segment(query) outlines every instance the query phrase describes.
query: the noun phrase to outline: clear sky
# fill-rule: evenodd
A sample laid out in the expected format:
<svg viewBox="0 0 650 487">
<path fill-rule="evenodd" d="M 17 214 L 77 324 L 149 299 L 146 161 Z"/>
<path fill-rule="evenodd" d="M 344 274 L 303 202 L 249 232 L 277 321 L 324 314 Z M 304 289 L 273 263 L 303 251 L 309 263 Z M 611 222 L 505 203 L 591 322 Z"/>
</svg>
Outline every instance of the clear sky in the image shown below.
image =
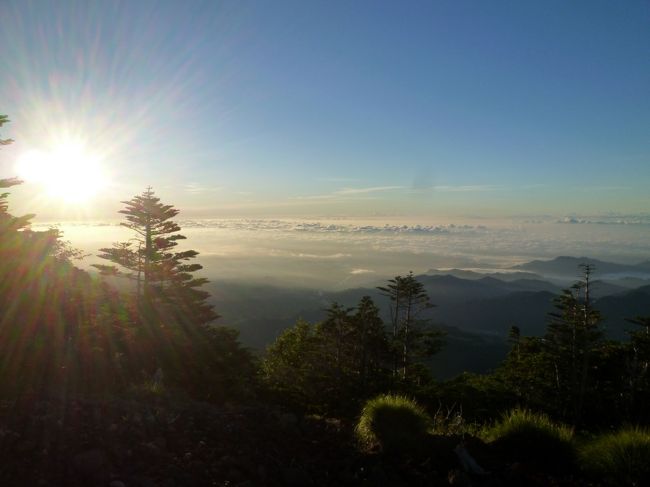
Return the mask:
<svg viewBox="0 0 650 487">
<path fill-rule="evenodd" d="M 17 142 L 0 153 L 0 176 L 12 176 L 17 161 L 30 150 L 53 151 L 66 137 L 84 142 L 86 152 L 100 159 L 106 184 L 82 204 L 42 197 L 38 183 L 28 183 L 14 192 L 13 206 L 58 218 L 113 216 L 120 202 L 150 186 L 189 216 L 284 216 L 505 217 L 515 215 L 583 215 L 648 213 L 650 206 L 650 3 L 646 1 L 312 1 L 43 1 L 0 1 L 0 110 L 13 120 L 0 134 Z"/>
</svg>

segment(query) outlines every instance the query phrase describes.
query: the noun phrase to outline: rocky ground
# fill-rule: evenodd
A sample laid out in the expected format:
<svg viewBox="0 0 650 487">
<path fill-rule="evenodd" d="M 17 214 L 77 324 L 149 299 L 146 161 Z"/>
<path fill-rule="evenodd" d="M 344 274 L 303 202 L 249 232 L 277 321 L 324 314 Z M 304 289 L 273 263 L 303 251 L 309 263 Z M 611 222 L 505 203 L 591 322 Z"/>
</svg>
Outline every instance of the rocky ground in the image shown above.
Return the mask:
<svg viewBox="0 0 650 487">
<path fill-rule="evenodd" d="M 126 399 L 103 399 L 73 398 L 48 400 L 28 398 L 0 403 L 0 486 L 19 486 L 177 487 L 186 486 L 419 486 L 458 485 L 462 486 L 523 485 L 589 485 L 572 478 L 551 478 L 524 465 L 507 464 L 478 439 L 467 439 L 466 448 L 489 473 L 482 475 L 465 474 L 454 450 L 460 438 L 432 437 L 419 454 L 408 457 L 358 449 L 353 437 L 351 425 L 332 419 L 313 417 L 300 417 L 273 407 L 247 406 L 216 406 L 152 394 Z"/>
</svg>

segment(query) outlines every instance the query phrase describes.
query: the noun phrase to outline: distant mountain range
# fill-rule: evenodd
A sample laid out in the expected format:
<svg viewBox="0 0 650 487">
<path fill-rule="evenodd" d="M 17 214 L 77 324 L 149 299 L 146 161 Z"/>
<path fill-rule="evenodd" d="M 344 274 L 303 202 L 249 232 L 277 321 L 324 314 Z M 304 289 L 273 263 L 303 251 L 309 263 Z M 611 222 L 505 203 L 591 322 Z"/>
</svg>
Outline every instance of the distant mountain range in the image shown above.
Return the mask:
<svg viewBox="0 0 650 487">
<path fill-rule="evenodd" d="M 650 261 L 645 261 L 634 265 L 613 263 L 585 257 L 577 257 L 561 256 L 550 260 L 538 260 L 515 266 L 512 269 L 536 273 L 548 277 L 558 276 L 559 277 L 571 277 L 576 278 L 580 274 L 578 266 L 582 264 L 586 264 L 592 266 L 597 274 L 603 278 L 618 276 L 619 277 L 633 277 L 650 279 Z"/>
<path fill-rule="evenodd" d="M 479 272 L 471 270 L 452 268 L 454 269 L 431 269 L 426 272 L 427 275 L 449 275 L 463 279 L 474 280 L 490 277 L 504 281 L 509 281 L 523 279 L 543 279 L 541 275 L 529 272 L 519 271 L 510 271 L 506 270 L 495 272 Z"/>
<path fill-rule="evenodd" d="M 463 279 L 476 280 L 490 277 L 504 281 L 515 281 L 523 279 L 544 280 L 560 285 L 565 285 L 578 279 L 581 274 L 579 267 L 582 264 L 587 264 L 593 267 L 595 277 L 602 282 L 618 286 L 622 289 L 639 287 L 645 285 L 650 285 L 650 261 L 645 261 L 633 265 L 608 262 L 590 258 L 561 256 L 550 260 L 536 260 L 497 271 L 484 272 L 462 269 L 431 269 L 425 274 L 430 275 L 449 275 Z"/>
<path fill-rule="evenodd" d="M 546 329 L 549 314 L 554 308 L 553 300 L 561 291 L 562 287 L 539 276 L 548 269 L 565 269 L 578 262 L 595 263 L 597 277 L 601 268 L 611 271 L 641 267 L 607 263 L 590 259 L 562 257 L 549 261 L 535 261 L 518 267 L 540 271 L 533 273 L 514 271 L 504 277 L 497 273 L 486 275 L 470 271 L 454 270 L 455 275 L 427 274 L 418 276 L 436 307 L 430 313 L 431 322 L 444 328 L 448 334 L 446 348 L 433 360 L 438 377 L 450 377 L 465 370 L 479 372 L 495 367 L 506 354 L 506 335 L 512 325 L 518 325 L 524 335 L 542 335 Z M 299 317 L 314 323 L 324 319 L 326 309 L 333 301 L 353 308 L 364 295 L 370 295 L 386 314 L 388 300 L 375 288 L 356 288 L 333 292 L 327 292 L 310 289 L 291 289 L 247 282 L 220 281 L 209 283 L 213 303 L 222 317 L 221 323 L 240 329 L 243 344 L 259 349 L 265 348 L 286 328 L 293 325 Z M 604 327 L 608 336 L 621 339 L 625 337 L 625 330 L 632 327 L 624 320 L 639 315 L 650 315 L 650 282 L 637 278 L 637 282 L 645 285 L 632 289 L 611 281 L 597 280 L 593 282 L 593 294 L 596 308 L 600 310 L 604 318 Z"/>
</svg>

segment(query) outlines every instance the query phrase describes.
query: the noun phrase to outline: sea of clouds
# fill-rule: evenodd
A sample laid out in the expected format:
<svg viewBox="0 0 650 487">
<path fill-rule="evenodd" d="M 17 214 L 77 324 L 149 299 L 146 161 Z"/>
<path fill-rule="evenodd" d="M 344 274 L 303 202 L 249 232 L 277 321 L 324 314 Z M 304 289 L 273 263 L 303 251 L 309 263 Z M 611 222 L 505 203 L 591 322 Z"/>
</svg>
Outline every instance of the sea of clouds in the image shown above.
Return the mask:
<svg viewBox="0 0 650 487">
<path fill-rule="evenodd" d="M 178 221 L 187 240 L 181 242 L 181 246 L 199 251 L 204 274 L 211 279 L 236 279 L 260 281 L 281 285 L 335 288 L 374 284 L 386 278 L 412 270 L 417 273 L 433 268 L 506 269 L 513 265 L 536 259 L 552 258 L 559 255 L 585 256 L 625 263 L 636 263 L 650 258 L 650 224 L 567 224 L 558 219 L 469 223 L 465 222 L 437 224 L 409 224 L 357 221 L 342 219 L 337 221 L 278 219 L 194 219 Z M 117 222 L 84 222 L 59 224 L 65 239 L 89 254 L 82 265 L 88 266 L 100 261 L 96 256 L 98 249 L 132 237 L 129 231 Z M 36 229 L 48 226 L 39 224 Z"/>
</svg>

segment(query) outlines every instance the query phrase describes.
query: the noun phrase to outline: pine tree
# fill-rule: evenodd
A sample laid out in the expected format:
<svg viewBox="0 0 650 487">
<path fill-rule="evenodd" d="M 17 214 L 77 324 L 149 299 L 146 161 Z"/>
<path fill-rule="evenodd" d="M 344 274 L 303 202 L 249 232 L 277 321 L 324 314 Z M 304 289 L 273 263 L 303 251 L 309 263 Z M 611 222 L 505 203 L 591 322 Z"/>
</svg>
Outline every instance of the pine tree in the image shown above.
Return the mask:
<svg viewBox="0 0 650 487">
<path fill-rule="evenodd" d="M 115 243 L 112 248 L 101 248 L 98 256 L 109 261 L 114 265 L 96 265 L 103 274 L 124 276 L 134 281 L 135 309 L 136 322 L 129 324 L 137 330 L 135 352 L 140 361 L 140 367 L 151 372 L 159 368 L 164 370 L 167 382 L 177 383 L 195 391 L 200 390 L 201 361 L 212 354 L 214 337 L 210 332 L 209 326 L 218 316 L 207 301 L 209 294 L 199 288 L 208 281 L 192 274 L 201 269 L 201 265 L 189 261 L 199 254 L 193 250 L 176 251 L 177 242 L 186 238 L 179 233 L 181 227 L 172 219 L 180 212 L 172 206 L 163 204 L 149 187 L 144 193 L 124 202 L 125 208 L 119 212 L 126 216 L 121 225 L 133 231 L 134 237 L 127 242 Z"/>
<path fill-rule="evenodd" d="M 11 120 L 9 120 L 7 115 L 0 115 L 0 126 L 1 128 L 4 124 L 9 122 Z M 0 146 L 4 145 L 8 145 L 12 143 L 14 141 L 11 139 L 0 139 Z"/>
<path fill-rule="evenodd" d="M 122 385 L 120 358 L 125 351 L 122 329 L 123 306 L 109 288 L 95 280 L 86 272 L 73 266 L 72 261 L 84 255 L 62 239 L 59 230 L 34 231 L 28 228 L 33 215 L 15 216 L 9 213 L 6 191 L 0 195 L 0 389 L 0 393 L 26 391 L 45 394 L 85 390 L 102 391 Z M 0 179 L 0 189 L 6 189 L 22 183 L 17 178 Z M 9 120 L 5 116 L 0 116 L 0 127 Z M 11 139 L 2 139 L 0 147 L 11 143 Z"/>
<path fill-rule="evenodd" d="M 8 213 L 8 206 L 7 199 L 9 192 L 2 192 L 0 195 L 0 238 L 4 237 L 28 226 L 34 215 L 27 215 L 19 217 L 14 217 Z M 16 178 L 0 178 L 0 190 L 4 190 L 22 183 L 22 181 Z M 9 122 L 7 115 L 0 115 L 0 127 Z M 12 143 L 13 139 L 0 139 L 0 146 L 8 145 Z"/>
<path fill-rule="evenodd" d="M 440 349 L 442 333 L 425 326 L 429 320 L 420 317 L 424 312 L 434 307 L 423 285 L 416 279 L 411 271 L 406 277 L 398 276 L 388 281 L 388 285 L 384 287 L 378 287 L 382 294 L 390 299 L 390 309 L 392 328 L 393 374 L 396 378 L 399 374 L 403 380 L 407 379 L 415 358 L 419 356 L 430 356 L 434 354 Z"/>
<path fill-rule="evenodd" d="M 650 316 L 637 316 L 637 317 L 625 320 L 639 327 L 628 331 L 630 338 L 628 346 L 628 357 L 626 370 L 628 378 L 629 389 L 628 396 L 630 410 L 635 413 L 639 409 L 645 410 L 650 394 Z"/>
<path fill-rule="evenodd" d="M 140 309 L 150 311 L 162 308 L 179 322 L 204 325 L 219 317 L 207 302 L 208 293 L 199 289 L 208 280 L 194 277 L 193 273 L 203 268 L 200 264 L 188 262 L 199 254 L 193 250 L 175 251 L 178 241 L 187 238 L 178 233 L 182 228 L 172 219 L 180 212 L 172 206 L 163 204 L 150 187 L 142 193 L 123 203 L 127 206 L 118 213 L 125 215 L 126 222 L 120 224 L 133 231 L 135 235 L 129 242 L 116 243 L 110 248 L 101 248 L 99 257 L 110 261 L 118 266 L 104 265 L 95 265 L 105 274 L 122 275 L 136 281 L 136 301 Z"/>
<path fill-rule="evenodd" d="M 582 279 L 561 294 L 556 300 L 555 305 L 558 311 L 550 314 L 551 321 L 548 326 L 545 341 L 547 350 L 552 359 L 555 377 L 555 387 L 561 412 L 575 421 L 580 419 L 589 382 L 590 358 L 602 338 L 602 333 L 598 326 L 602 319 L 599 312 L 594 309 L 590 293 L 591 277 L 594 268 L 589 265 L 581 265 L 583 273 Z"/>
<path fill-rule="evenodd" d="M 324 393 L 324 389 L 330 385 L 331 379 L 327 376 L 329 369 L 323 366 L 322 357 L 322 339 L 317 334 L 316 327 L 300 319 L 293 327 L 285 329 L 267 349 L 261 365 L 261 371 L 262 379 L 275 398 L 280 401 L 293 407 L 310 408 L 319 406 L 329 399 L 329 395 Z"/>
<path fill-rule="evenodd" d="M 331 379 L 332 391 L 340 397 L 364 396 L 369 388 L 380 381 L 383 375 L 385 362 L 388 357 L 388 344 L 383 322 L 379 315 L 379 310 L 369 296 L 363 296 L 356 308 L 346 308 L 335 302 L 326 310 L 327 318 L 315 328 L 320 345 L 320 360 Z"/>
<path fill-rule="evenodd" d="M 324 355 L 331 364 L 337 382 L 340 382 L 343 375 L 349 368 L 350 353 L 352 346 L 351 336 L 353 332 L 351 324 L 350 312 L 353 310 L 344 307 L 338 303 L 334 302 L 327 310 L 327 318 L 317 326 L 317 334 L 322 337 L 321 343 L 324 348 Z"/>
<path fill-rule="evenodd" d="M 351 318 L 354 339 L 353 355 L 359 379 L 359 386 L 364 395 L 369 389 L 376 388 L 378 382 L 382 380 L 384 375 L 385 365 L 389 356 L 389 346 L 383 321 L 379 314 L 379 310 L 370 296 L 364 296 L 359 303 L 355 313 Z"/>
</svg>

